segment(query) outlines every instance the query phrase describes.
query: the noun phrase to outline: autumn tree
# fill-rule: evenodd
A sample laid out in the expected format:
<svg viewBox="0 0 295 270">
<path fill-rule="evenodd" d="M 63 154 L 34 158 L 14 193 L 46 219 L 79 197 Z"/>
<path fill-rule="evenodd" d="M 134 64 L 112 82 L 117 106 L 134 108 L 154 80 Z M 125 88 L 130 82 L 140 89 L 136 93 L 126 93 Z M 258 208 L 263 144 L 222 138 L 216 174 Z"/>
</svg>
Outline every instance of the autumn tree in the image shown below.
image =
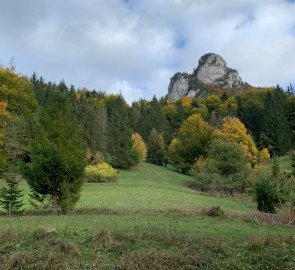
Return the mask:
<svg viewBox="0 0 295 270">
<path fill-rule="evenodd" d="M 197 158 L 201 156 L 206 156 L 208 151 L 209 144 L 212 138 L 212 134 L 213 130 L 202 118 L 200 114 L 194 114 L 184 121 L 182 125 L 179 130 L 178 135 L 175 140 L 172 141 L 170 146 L 168 149 L 170 158 L 169 159 L 176 167 L 180 168 L 183 172 L 187 172 Z M 172 156 L 172 152 L 178 151 L 177 156 L 176 163 Z"/>
<path fill-rule="evenodd" d="M 256 165 L 257 159 L 257 154 L 258 152 L 255 144 L 252 138 L 247 132 L 247 130 L 244 125 L 239 119 L 230 117 L 227 117 L 223 119 L 223 123 L 221 128 L 220 129 L 215 131 L 215 135 L 219 138 L 226 140 L 230 142 L 235 143 L 240 145 L 244 152 L 244 155 L 247 157 L 248 161 L 252 167 Z"/>
<path fill-rule="evenodd" d="M 141 160 L 145 160 L 147 156 L 147 150 L 146 145 L 143 139 L 138 133 L 134 133 L 133 135 L 132 133 L 132 146 L 133 150 L 137 152 Z"/>
</svg>

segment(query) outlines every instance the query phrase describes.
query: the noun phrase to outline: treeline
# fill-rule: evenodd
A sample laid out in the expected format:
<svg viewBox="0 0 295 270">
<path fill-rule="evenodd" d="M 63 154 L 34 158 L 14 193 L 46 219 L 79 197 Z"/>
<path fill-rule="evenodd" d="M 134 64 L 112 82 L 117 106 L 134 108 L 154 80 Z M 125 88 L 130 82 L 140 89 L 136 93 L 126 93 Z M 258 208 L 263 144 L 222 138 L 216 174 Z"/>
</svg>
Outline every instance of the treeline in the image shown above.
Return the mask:
<svg viewBox="0 0 295 270">
<path fill-rule="evenodd" d="M 46 81 L 34 73 L 31 78 L 16 73 L 14 68 L 0 67 L 0 171 L 8 184 L 18 181 L 20 175 L 27 180 L 32 191 L 31 198 L 41 204 L 50 198 L 54 214 L 60 210 L 65 212 L 72 208 L 78 199 L 85 175 L 94 181 L 106 181 L 106 179 L 114 179 L 117 171 L 111 168 L 128 169 L 137 164 L 140 159 L 162 166 L 171 165 L 183 173 L 197 172 L 202 164 L 218 164 L 218 158 L 218 144 L 228 149 L 236 146 L 227 145 L 228 143 L 238 145 L 240 149 L 230 149 L 234 157 L 241 156 L 253 168 L 261 160 L 269 154 L 273 156 L 284 154 L 294 146 L 295 124 L 295 98 L 292 87 L 285 93 L 279 86 L 273 89 L 264 89 L 247 91 L 236 94 L 214 94 L 198 99 L 186 97 L 176 101 L 163 98 L 159 100 L 155 97 L 150 101 L 142 100 L 134 102 L 129 106 L 121 95 L 109 95 L 103 92 L 84 89 L 77 89 L 73 86 L 67 86 L 63 81 L 58 84 Z M 229 168 L 221 172 L 227 176 L 237 169 Z M 85 166 L 92 166 L 87 169 L 85 174 Z M 219 144 L 215 140 L 220 140 Z"/>
</svg>

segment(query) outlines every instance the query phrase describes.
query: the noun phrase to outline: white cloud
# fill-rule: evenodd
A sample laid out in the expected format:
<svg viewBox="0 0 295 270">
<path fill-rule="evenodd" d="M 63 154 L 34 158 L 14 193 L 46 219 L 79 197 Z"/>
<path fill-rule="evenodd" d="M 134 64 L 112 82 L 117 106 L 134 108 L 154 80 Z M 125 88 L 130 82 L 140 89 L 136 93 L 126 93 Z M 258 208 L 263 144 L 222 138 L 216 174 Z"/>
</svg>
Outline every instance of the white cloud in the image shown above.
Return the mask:
<svg viewBox="0 0 295 270">
<path fill-rule="evenodd" d="M 76 0 L 62 1 L 32 1 L 10 0 L 2 4 L 0 11 L 0 60 L 5 63 L 14 56 L 19 71 L 29 75 L 34 71 L 49 80 L 58 81 L 64 78 L 68 84 L 74 84 L 78 87 L 84 86 L 91 89 L 103 89 L 110 92 L 121 92 L 129 102 L 139 98 L 150 98 L 155 94 L 159 97 L 166 94 L 170 77 L 177 71 L 191 72 L 196 66 L 201 55 L 207 52 L 216 52 L 223 56 L 230 66 L 237 69 L 244 80 L 254 85 L 260 86 L 280 84 L 285 85 L 295 80 L 295 4 L 289 1 L 279 0 L 244 1 L 240 0 L 224 1 L 214 0 L 210 1 L 200 0 L 121 0 L 97 1 L 93 0 L 83 1 Z"/>
</svg>

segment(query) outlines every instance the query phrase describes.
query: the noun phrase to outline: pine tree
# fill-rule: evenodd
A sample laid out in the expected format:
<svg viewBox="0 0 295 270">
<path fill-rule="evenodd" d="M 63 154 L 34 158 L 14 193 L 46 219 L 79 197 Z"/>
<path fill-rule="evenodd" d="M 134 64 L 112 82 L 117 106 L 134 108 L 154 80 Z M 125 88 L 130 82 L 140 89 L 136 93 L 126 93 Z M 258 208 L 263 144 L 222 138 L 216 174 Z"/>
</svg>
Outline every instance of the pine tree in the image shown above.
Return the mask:
<svg viewBox="0 0 295 270">
<path fill-rule="evenodd" d="M 148 152 L 146 160 L 147 162 L 161 166 L 163 165 L 165 158 L 165 146 L 163 141 L 163 137 L 159 134 L 155 128 L 153 128 L 148 138 L 147 143 Z"/>
<path fill-rule="evenodd" d="M 43 195 L 50 195 L 52 203 L 52 213 L 57 214 L 60 208 L 64 213 L 73 207 L 79 198 L 81 187 L 83 183 L 83 178 L 85 163 L 85 152 L 82 138 L 80 128 L 73 118 L 73 111 L 69 103 L 64 94 L 56 90 L 51 96 L 47 106 L 40 109 L 36 118 L 36 132 L 35 137 L 32 143 L 31 156 L 30 154 L 31 162 L 22 166 L 22 173 L 32 190 Z"/>
<path fill-rule="evenodd" d="M 124 100 L 122 96 L 110 96 L 107 102 L 108 125 L 107 128 L 107 150 L 109 157 L 109 162 L 113 167 L 126 169 L 131 167 L 138 163 L 139 159 L 138 155 L 132 148 L 132 131 L 130 127 L 129 119 L 128 114 L 128 106 Z"/>
<path fill-rule="evenodd" d="M 0 187 L 0 205 L 4 208 L 8 215 L 9 216 L 10 216 L 15 213 L 18 213 L 22 211 L 23 203 L 23 191 L 19 188 L 17 178 L 16 180 L 15 174 L 9 173 L 8 172 L 5 176 L 6 186 L 4 186 Z"/>
</svg>

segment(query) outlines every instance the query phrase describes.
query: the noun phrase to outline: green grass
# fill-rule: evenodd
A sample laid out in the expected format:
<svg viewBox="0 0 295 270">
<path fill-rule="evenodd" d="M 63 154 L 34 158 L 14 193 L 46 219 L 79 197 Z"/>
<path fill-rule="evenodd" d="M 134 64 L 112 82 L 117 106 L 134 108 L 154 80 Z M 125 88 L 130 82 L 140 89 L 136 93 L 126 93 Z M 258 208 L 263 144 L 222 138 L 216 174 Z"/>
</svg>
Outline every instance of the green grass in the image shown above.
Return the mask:
<svg viewBox="0 0 295 270">
<path fill-rule="evenodd" d="M 48 215 L 31 215 L 10 218 L 0 217 L 0 269 L 279 269 L 295 269 L 295 249 L 294 226 L 288 225 L 263 224 L 249 219 L 222 217 L 214 218 L 200 215 L 200 209 L 218 204 L 225 212 L 246 213 L 254 209 L 238 198 L 206 196 L 190 189 L 185 184 L 190 177 L 151 164 L 141 163 L 134 169 L 120 172 L 117 183 L 99 184 L 84 184 L 80 200 L 74 212 L 67 215 L 54 216 Z M 22 183 L 23 188 L 28 191 L 27 185 Z"/>
<path fill-rule="evenodd" d="M 292 171 L 291 162 L 291 157 L 288 155 L 284 155 L 286 156 L 282 156 L 278 157 L 279 162 L 280 166 L 280 170 L 283 172 L 290 173 Z"/>
<path fill-rule="evenodd" d="M 117 183 L 97 184 L 85 184 L 82 193 L 82 195 L 77 207 L 84 208 L 90 208 L 105 207 L 114 209 L 139 210 L 137 211 L 148 210 L 165 210 L 173 208 L 177 208 L 189 210 L 204 206 L 220 205 L 224 209 L 229 209 L 239 211 L 247 211 L 250 209 L 241 204 L 229 198 L 223 198 L 211 197 L 195 192 L 184 185 L 191 177 L 174 172 L 161 167 L 145 163 L 142 163 L 133 169 L 128 171 L 121 171 L 119 175 L 119 179 Z"/>
</svg>

